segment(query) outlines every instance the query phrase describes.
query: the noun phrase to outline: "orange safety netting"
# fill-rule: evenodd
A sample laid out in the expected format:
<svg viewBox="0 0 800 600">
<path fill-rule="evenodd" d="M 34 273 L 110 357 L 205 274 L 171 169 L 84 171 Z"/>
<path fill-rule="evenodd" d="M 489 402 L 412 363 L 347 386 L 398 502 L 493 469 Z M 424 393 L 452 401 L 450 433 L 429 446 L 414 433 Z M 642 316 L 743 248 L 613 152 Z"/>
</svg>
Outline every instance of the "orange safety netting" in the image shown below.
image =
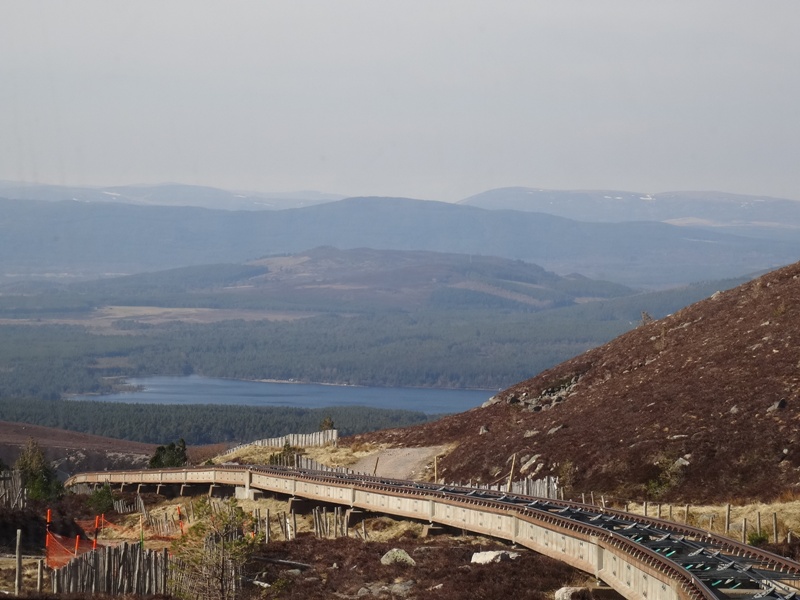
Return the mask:
<svg viewBox="0 0 800 600">
<path fill-rule="evenodd" d="M 106 520 L 104 515 L 100 515 L 91 520 L 87 519 L 74 519 L 74 522 L 84 531 L 88 533 L 91 532 L 99 532 L 101 535 L 103 530 L 107 528 L 122 531 L 126 528 L 115 525 L 107 520 Z"/>
<path fill-rule="evenodd" d="M 92 550 L 97 545 L 94 541 L 77 536 L 74 538 L 58 535 L 48 531 L 46 541 L 46 563 L 49 568 L 59 568 L 64 566 L 71 560 L 76 557 Z"/>
<path fill-rule="evenodd" d="M 46 535 L 46 563 L 49 568 L 59 568 L 65 565 L 74 558 L 92 550 L 99 546 L 116 545 L 105 542 L 99 542 L 97 538 L 104 528 L 122 529 L 105 520 L 104 515 L 97 516 L 92 520 L 74 520 L 85 532 L 94 532 L 93 539 L 87 537 L 81 538 L 79 535 L 73 538 L 49 532 L 50 513 L 48 509 L 48 529 Z"/>
</svg>

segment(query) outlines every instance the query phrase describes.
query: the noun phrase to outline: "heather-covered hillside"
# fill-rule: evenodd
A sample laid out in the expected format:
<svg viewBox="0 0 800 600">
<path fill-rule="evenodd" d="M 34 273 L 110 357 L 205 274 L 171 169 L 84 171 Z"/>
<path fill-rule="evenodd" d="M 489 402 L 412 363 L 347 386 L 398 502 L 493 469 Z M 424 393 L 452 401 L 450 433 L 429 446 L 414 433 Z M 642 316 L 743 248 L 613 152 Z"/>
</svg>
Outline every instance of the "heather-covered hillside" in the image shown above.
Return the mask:
<svg viewBox="0 0 800 600">
<path fill-rule="evenodd" d="M 573 493 L 596 491 L 621 497 L 665 500 L 708 501 L 736 498 L 771 498 L 800 485 L 800 262 L 730 290 L 717 293 L 664 319 L 648 322 L 609 343 L 578 356 L 498 394 L 491 405 L 415 428 L 371 435 L 397 444 L 455 443 L 455 447 L 439 464 L 439 473 L 449 481 L 476 479 L 490 481 L 508 476 L 513 461 L 521 473 L 558 474 Z"/>
</svg>

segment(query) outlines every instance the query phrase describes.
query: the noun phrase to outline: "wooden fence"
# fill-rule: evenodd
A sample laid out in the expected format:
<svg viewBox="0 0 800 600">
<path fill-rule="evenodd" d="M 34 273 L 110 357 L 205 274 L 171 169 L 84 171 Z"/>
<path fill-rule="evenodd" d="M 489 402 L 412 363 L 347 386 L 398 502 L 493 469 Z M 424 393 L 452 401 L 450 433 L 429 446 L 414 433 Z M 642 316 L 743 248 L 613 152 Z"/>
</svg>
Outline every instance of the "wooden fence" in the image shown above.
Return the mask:
<svg viewBox="0 0 800 600">
<path fill-rule="evenodd" d="M 279 466 L 290 467 L 298 469 L 347 474 L 356 474 L 356 472 L 345 467 L 332 467 L 318 462 L 302 454 L 276 454 L 271 462 L 272 465 Z"/>
<path fill-rule="evenodd" d="M 306 434 L 289 434 L 280 437 L 257 440 L 249 443 L 242 444 L 231 449 L 220 456 L 226 456 L 245 448 L 254 447 L 284 448 L 287 444 L 290 446 L 300 448 L 325 446 L 331 444 L 336 445 L 338 442 L 338 430 L 333 429 Z"/>
<path fill-rule="evenodd" d="M 114 510 L 119 514 L 128 514 L 133 513 L 138 511 L 138 501 L 127 501 L 123 499 L 119 499 L 114 501 Z"/>
<path fill-rule="evenodd" d="M 22 485 L 20 472 L 17 469 L 12 471 L 0 471 L 0 508 L 6 508 L 10 509 L 21 508 L 25 508 L 27 501 L 27 492 Z"/>
<path fill-rule="evenodd" d="M 54 570 L 51 576 L 54 594 L 69 593 L 116 594 L 168 594 L 169 559 L 167 550 L 157 551 L 144 549 L 138 544 L 124 543 L 118 546 L 106 546 L 81 555 L 75 558 L 62 568 Z"/>
<path fill-rule="evenodd" d="M 169 591 L 177 597 L 190 598 L 197 600 L 230 600 L 240 598 L 242 590 L 242 569 L 232 561 L 226 560 L 221 564 L 209 562 L 207 566 L 198 573 L 196 569 L 192 569 L 181 560 L 171 557 L 168 584 Z"/>
<path fill-rule="evenodd" d="M 500 491 L 514 494 L 534 496 L 543 498 L 554 499 L 559 499 L 559 495 L 560 491 L 558 477 L 548 476 L 540 479 L 528 478 L 511 482 L 511 487 L 506 483 L 482 484 L 473 482 L 468 483 L 466 487 L 496 491 Z M 465 486 L 462 483 L 453 484 L 459 486 Z"/>
<path fill-rule="evenodd" d="M 220 565 L 213 561 L 203 567 L 200 573 L 169 554 L 168 550 L 150 550 L 142 548 L 140 544 L 124 543 L 118 546 L 101 547 L 72 559 L 67 565 L 51 572 L 53 594 L 77 594 L 138 595 L 175 594 L 183 597 L 204 598 L 210 593 L 210 598 L 218 598 L 218 591 L 209 592 L 213 587 L 210 582 L 226 581 L 226 598 L 237 598 L 241 587 L 241 570 L 229 560 Z"/>
</svg>

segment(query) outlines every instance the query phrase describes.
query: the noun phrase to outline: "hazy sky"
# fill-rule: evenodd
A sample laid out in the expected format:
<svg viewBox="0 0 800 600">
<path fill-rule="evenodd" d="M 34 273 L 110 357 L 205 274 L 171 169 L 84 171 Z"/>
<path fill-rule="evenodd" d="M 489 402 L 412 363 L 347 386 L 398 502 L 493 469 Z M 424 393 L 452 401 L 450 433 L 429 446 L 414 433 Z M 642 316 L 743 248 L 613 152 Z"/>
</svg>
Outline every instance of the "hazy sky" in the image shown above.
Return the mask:
<svg viewBox="0 0 800 600">
<path fill-rule="evenodd" d="M 352 195 L 394 195 L 454 201 L 490 188 L 516 185 L 562 189 L 606 188 L 647 192 L 708 189 L 800 198 L 800 1 L 676 0 L 302 0 L 216 1 L 2 0 L 0 7 L 0 179 L 62 184 L 115 184 L 173 182 L 262 191 L 317 190 Z"/>
</svg>

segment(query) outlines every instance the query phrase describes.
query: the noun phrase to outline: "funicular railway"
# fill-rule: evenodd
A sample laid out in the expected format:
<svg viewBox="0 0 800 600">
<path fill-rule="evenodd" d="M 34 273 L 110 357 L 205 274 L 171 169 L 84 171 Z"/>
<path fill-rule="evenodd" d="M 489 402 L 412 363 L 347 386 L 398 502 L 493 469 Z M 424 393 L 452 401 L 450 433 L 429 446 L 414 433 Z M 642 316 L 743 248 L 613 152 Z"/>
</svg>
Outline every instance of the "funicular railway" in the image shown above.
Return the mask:
<svg viewBox="0 0 800 600">
<path fill-rule="evenodd" d="M 206 486 L 235 486 L 246 495 L 255 490 L 281 494 L 300 499 L 344 505 L 354 509 L 420 520 L 504 539 L 565 562 L 596 577 L 630 600 L 690 600 L 741 599 L 794 600 L 800 577 L 800 564 L 757 548 L 686 525 L 585 504 L 468 488 L 366 476 L 291 469 L 283 467 L 226 466 L 197 468 L 83 473 L 68 479 L 66 486 L 114 484 L 165 487 Z"/>
</svg>

